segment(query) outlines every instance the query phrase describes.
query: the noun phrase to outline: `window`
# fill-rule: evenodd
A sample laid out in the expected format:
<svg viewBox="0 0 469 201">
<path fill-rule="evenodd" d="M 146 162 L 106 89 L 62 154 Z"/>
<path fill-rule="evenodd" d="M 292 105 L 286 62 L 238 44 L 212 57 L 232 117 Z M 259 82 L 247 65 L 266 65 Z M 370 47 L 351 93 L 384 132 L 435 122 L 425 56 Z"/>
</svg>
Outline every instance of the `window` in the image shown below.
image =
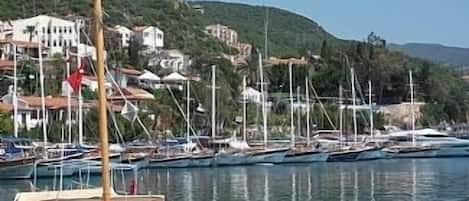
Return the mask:
<svg viewBox="0 0 469 201">
<path fill-rule="evenodd" d="M 55 39 L 53 42 L 53 47 L 56 47 L 57 45 L 57 41 Z"/>
<path fill-rule="evenodd" d="M 158 35 L 158 39 L 162 39 L 162 34 L 158 34 L 157 37 Z"/>
<path fill-rule="evenodd" d="M 145 32 L 144 35 L 145 39 L 147 37 L 149 37 L 149 33 L 147 32 Z"/>
<path fill-rule="evenodd" d="M 57 33 L 57 27 L 54 26 L 53 29 L 53 33 Z"/>
<path fill-rule="evenodd" d="M 70 39 L 68 43 L 70 47 L 71 45 L 72 47 L 72 40 Z"/>
<path fill-rule="evenodd" d="M 46 32 L 46 28 L 44 27 L 42 27 L 42 33 L 45 33 Z"/>
<path fill-rule="evenodd" d="M 59 29 L 58 32 L 61 33 L 62 33 L 62 27 L 57 28 Z"/>
<path fill-rule="evenodd" d="M 47 42 L 47 47 L 51 47 L 49 46 L 51 45 L 49 39 Z"/>
<path fill-rule="evenodd" d="M 61 47 L 62 45 L 62 40 L 59 40 L 58 46 Z"/>
<path fill-rule="evenodd" d="M 72 31 L 72 27 L 69 27 L 69 32 L 71 35 Z"/>
</svg>

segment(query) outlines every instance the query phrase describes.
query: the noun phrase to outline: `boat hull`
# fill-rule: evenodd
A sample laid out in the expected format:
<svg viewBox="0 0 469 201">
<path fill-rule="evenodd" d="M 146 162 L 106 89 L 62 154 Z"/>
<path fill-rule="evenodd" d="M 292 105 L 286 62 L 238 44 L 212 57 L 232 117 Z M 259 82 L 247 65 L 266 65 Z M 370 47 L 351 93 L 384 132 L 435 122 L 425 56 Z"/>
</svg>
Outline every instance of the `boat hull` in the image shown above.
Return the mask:
<svg viewBox="0 0 469 201">
<path fill-rule="evenodd" d="M 191 162 L 190 166 L 193 167 L 209 167 L 213 165 L 214 157 L 215 156 L 210 155 L 208 156 L 194 156 L 191 158 Z"/>
<path fill-rule="evenodd" d="M 61 176 L 59 175 L 66 176 L 71 176 L 73 175 L 75 171 L 74 168 L 71 167 L 66 165 L 52 165 L 42 164 L 38 164 L 35 171 L 36 177 L 48 177 Z M 61 169 L 62 167 L 62 171 Z"/>
<path fill-rule="evenodd" d="M 191 163 L 191 157 L 176 157 L 178 158 L 174 158 L 154 159 L 150 159 L 148 164 L 147 167 L 152 168 L 185 168 L 190 167 Z"/>
<path fill-rule="evenodd" d="M 327 161 L 328 162 L 352 162 L 357 160 L 360 155 L 363 151 L 359 150 L 351 150 L 349 151 L 343 151 L 330 153 L 328 158 Z"/>
<path fill-rule="evenodd" d="M 329 155 L 328 153 L 324 152 L 311 151 L 309 152 L 291 153 L 287 153 L 284 158 L 282 162 L 283 163 L 304 163 L 321 162 L 325 162 L 327 159 Z"/>
<path fill-rule="evenodd" d="M 246 164 L 247 160 L 247 156 L 245 154 L 241 153 L 223 153 L 221 152 L 216 154 L 214 160 L 214 164 L 217 166 L 234 166 L 239 165 Z"/>
<path fill-rule="evenodd" d="M 389 158 L 433 158 L 437 156 L 437 154 L 438 150 L 434 149 L 427 149 L 423 150 L 419 150 L 401 151 L 385 151 L 386 153 L 386 157 Z"/>
<path fill-rule="evenodd" d="M 0 165 L 0 179 L 30 179 L 34 170 L 34 159 L 27 159 L 25 160 L 18 160 L 14 161 L 2 162 Z"/>
<path fill-rule="evenodd" d="M 284 159 L 288 151 L 288 149 L 275 149 L 271 150 L 263 150 L 258 152 L 254 152 L 250 154 L 248 161 L 249 164 L 269 163 L 281 163 Z"/>
<path fill-rule="evenodd" d="M 371 150 L 367 150 L 360 153 L 356 160 L 375 160 L 385 158 L 386 156 L 385 152 L 380 149 L 373 149 Z"/>
<path fill-rule="evenodd" d="M 436 157 L 469 157 L 469 147 L 465 146 L 463 147 L 440 147 L 437 152 L 436 155 Z"/>
</svg>

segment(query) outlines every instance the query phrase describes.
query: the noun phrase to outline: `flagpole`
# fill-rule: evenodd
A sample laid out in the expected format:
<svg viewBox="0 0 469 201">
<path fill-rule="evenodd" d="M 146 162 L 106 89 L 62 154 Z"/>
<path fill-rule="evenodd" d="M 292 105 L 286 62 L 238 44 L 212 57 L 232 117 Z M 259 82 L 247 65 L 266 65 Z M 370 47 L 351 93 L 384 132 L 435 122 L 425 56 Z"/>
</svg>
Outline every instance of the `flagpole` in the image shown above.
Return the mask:
<svg viewBox="0 0 469 201">
<path fill-rule="evenodd" d="M 99 123 L 99 130 L 101 145 L 102 167 L 102 173 L 103 201 L 110 201 L 111 197 L 109 161 L 108 144 L 107 119 L 106 103 L 107 104 L 104 78 L 105 80 L 104 53 L 104 39 L 102 15 L 102 9 L 101 0 L 94 0 L 93 20 L 93 24 L 95 32 L 96 61 L 98 84 L 98 101 Z"/>
</svg>

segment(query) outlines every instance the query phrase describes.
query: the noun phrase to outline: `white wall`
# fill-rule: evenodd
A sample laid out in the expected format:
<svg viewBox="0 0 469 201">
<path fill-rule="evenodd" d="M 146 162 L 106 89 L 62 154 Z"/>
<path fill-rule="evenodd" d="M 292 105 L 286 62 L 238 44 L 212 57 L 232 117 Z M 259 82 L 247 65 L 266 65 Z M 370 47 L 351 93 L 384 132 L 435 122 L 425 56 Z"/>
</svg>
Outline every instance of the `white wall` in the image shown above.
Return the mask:
<svg viewBox="0 0 469 201">
<path fill-rule="evenodd" d="M 143 45 L 147 46 L 148 50 L 152 51 L 156 51 L 164 47 L 164 34 L 161 30 L 156 27 L 150 26 L 149 26 L 142 31 L 143 32 L 138 33 L 140 36 L 142 40 Z"/>
<path fill-rule="evenodd" d="M 25 32 L 28 26 L 32 26 L 36 27 L 35 32 L 32 36 L 32 41 L 37 42 L 42 41 L 43 46 L 50 48 L 49 54 L 52 55 L 56 53 L 63 53 L 63 47 L 67 46 L 71 47 L 76 46 L 77 42 L 76 40 L 77 36 L 76 26 L 74 22 L 69 21 L 53 17 L 42 15 L 30 18 L 12 21 L 13 33 L 13 39 L 23 41 L 29 41 L 30 37 L 29 33 Z"/>
<path fill-rule="evenodd" d="M 129 46 L 129 41 L 133 33 L 131 30 L 123 26 L 118 25 L 114 27 L 115 31 L 117 31 L 121 36 L 121 41 L 122 47 L 126 48 L 127 47 Z"/>
</svg>

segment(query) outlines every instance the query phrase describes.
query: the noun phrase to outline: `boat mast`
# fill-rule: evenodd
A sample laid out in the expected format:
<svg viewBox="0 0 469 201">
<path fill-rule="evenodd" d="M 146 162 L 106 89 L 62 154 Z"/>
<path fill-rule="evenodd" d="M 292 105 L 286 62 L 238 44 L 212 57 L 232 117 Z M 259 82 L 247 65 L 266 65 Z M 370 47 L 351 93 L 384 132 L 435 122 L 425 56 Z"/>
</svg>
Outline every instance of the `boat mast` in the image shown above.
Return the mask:
<svg viewBox="0 0 469 201">
<path fill-rule="evenodd" d="M 299 90 L 300 92 L 300 88 L 298 85 L 296 90 L 297 94 L 296 95 L 297 99 L 296 97 L 297 103 L 297 129 L 296 129 L 299 136 L 301 136 L 301 112 L 300 108 L 301 106 L 300 95 Z"/>
<path fill-rule="evenodd" d="M 267 126 L 267 122 L 266 103 L 266 96 L 264 88 L 264 84 L 263 70 L 262 55 L 263 54 L 259 53 L 259 67 L 261 83 L 260 82 L 261 88 L 261 96 L 262 106 L 263 124 L 263 130 L 264 144 L 266 148 L 268 144 Z"/>
<path fill-rule="evenodd" d="M 412 145 L 414 146 L 416 145 L 415 130 L 415 122 L 414 105 L 414 88 L 413 81 L 412 70 L 410 70 L 409 73 L 409 78 L 411 94 L 411 108 L 410 110 L 411 114 L 412 132 Z"/>
<path fill-rule="evenodd" d="M 186 138 L 187 144 L 191 144 L 190 137 L 190 80 L 187 80 L 186 85 L 187 94 L 186 107 L 187 116 L 186 123 Z M 189 149 L 186 149 L 186 151 L 189 151 Z"/>
<path fill-rule="evenodd" d="M 305 79 L 305 88 L 306 106 L 306 134 L 307 146 L 310 146 L 310 113 L 309 90 L 309 81 L 307 76 Z"/>
<path fill-rule="evenodd" d="M 18 124 L 17 119 L 18 113 L 17 88 L 17 49 L 16 44 L 12 44 L 13 48 L 14 66 L 14 78 L 13 76 L 14 82 L 12 98 L 13 100 L 12 99 L 14 110 L 14 135 L 16 139 L 18 136 Z"/>
<path fill-rule="evenodd" d="M 339 85 L 339 145 L 342 146 L 343 130 L 343 89 L 342 85 Z"/>
<path fill-rule="evenodd" d="M 351 68 L 351 79 L 352 97 L 352 101 L 353 107 L 352 109 L 353 113 L 353 117 L 354 135 L 354 143 L 357 143 L 358 138 L 357 133 L 358 133 L 357 129 L 357 125 L 356 108 L 356 99 L 355 82 L 355 75 L 354 68 Z"/>
<path fill-rule="evenodd" d="M 216 81 L 216 66 L 214 65 L 212 65 L 212 105 L 211 103 L 212 109 L 212 119 L 211 117 L 212 123 L 212 140 L 215 140 L 216 134 L 216 87 L 215 89 Z"/>
<path fill-rule="evenodd" d="M 38 43 L 39 61 L 40 79 L 40 83 L 41 99 L 42 119 L 43 142 L 44 142 L 45 153 L 47 153 L 47 147 L 46 149 L 48 139 L 47 138 L 47 113 L 45 105 L 45 99 L 44 80 L 44 71 L 43 67 L 42 48 L 42 43 L 40 39 L 41 32 L 38 32 Z M 47 154 L 45 154 L 46 159 L 47 158 Z"/>
<path fill-rule="evenodd" d="M 105 80 L 104 47 L 103 25 L 102 14 L 102 9 L 101 0 L 94 0 L 93 19 L 93 24 L 95 32 L 95 36 L 96 58 L 97 76 L 98 82 L 98 101 L 99 123 L 99 129 L 101 145 L 102 169 L 102 173 L 103 201 L 111 201 L 110 177 L 109 163 L 108 142 L 107 123 L 106 102 L 107 104 L 105 86 L 104 78 Z"/>
<path fill-rule="evenodd" d="M 246 129 L 246 108 L 247 103 L 246 90 L 246 84 L 247 86 L 246 80 L 246 76 L 244 76 L 243 79 L 243 141 L 246 142 L 247 142 Z"/>
<path fill-rule="evenodd" d="M 78 141 L 81 146 L 83 143 L 83 100 L 81 87 L 79 87 L 78 96 L 78 134 L 79 132 Z M 76 42 L 77 50 L 76 55 L 77 63 L 77 67 L 80 68 L 81 68 L 81 60 L 79 52 L 80 36 L 81 31 L 80 30 L 80 24 L 78 19 L 76 22 L 76 28 L 77 34 L 76 32 L 77 39 L 76 37 L 77 43 Z"/>
<path fill-rule="evenodd" d="M 370 126 L 370 135 L 373 140 L 374 137 L 374 131 L 373 133 L 374 127 L 373 111 L 372 104 L 372 81 L 370 80 L 368 81 L 369 99 L 369 110 Z"/>
<path fill-rule="evenodd" d="M 70 87 L 66 86 L 67 104 L 67 118 L 68 138 L 68 142 L 71 143 L 72 129 L 71 119 L 72 119 L 71 99 L 71 91 Z M 66 62 L 66 77 L 68 78 L 70 75 L 70 58 L 71 56 L 68 48 L 67 46 L 66 53 L 66 57 L 67 61 Z"/>
<path fill-rule="evenodd" d="M 291 147 L 294 148 L 295 146 L 295 142 L 294 125 L 294 107 L 293 98 L 292 73 L 292 64 L 293 63 L 289 62 L 289 79 L 290 103 L 290 121 L 291 127 L 290 131 L 291 139 Z"/>
</svg>

